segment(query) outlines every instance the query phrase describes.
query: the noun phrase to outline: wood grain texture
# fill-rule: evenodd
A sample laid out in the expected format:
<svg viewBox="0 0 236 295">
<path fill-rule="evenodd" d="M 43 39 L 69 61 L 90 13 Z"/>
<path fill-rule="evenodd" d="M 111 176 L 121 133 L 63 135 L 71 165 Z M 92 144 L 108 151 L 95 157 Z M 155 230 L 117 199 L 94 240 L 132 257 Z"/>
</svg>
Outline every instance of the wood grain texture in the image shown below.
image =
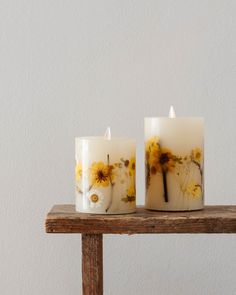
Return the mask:
<svg viewBox="0 0 236 295">
<path fill-rule="evenodd" d="M 82 234 L 82 275 L 83 291 L 83 295 L 103 295 L 103 238 L 102 234 Z"/>
<path fill-rule="evenodd" d="M 206 206 L 202 211 L 182 212 L 164 212 L 150 211 L 146 210 L 142 207 L 137 208 L 137 212 L 132 214 L 122 215 L 96 215 L 81 213 L 76 213 L 74 205 L 55 205 L 48 214 L 46 220 L 46 233 L 77 233 L 106 234 L 133 234 L 156 233 L 236 233 L 236 206 Z"/>
</svg>

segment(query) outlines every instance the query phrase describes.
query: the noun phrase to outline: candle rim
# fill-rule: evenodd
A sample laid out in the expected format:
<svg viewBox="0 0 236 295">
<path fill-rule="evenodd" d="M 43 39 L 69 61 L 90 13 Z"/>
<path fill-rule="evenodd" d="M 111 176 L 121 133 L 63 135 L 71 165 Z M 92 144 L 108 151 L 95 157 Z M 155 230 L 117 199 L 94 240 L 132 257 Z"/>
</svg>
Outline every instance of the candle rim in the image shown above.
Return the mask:
<svg viewBox="0 0 236 295">
<path fill-rule="evenodd" d="M 111 137 L 111 139 L 108 139 L 103 136 L 80 136 L 82 137 L 78 136 L 80 137 L 75 137 L 75 140 L 100 140 L 105 142 L 118 141 L 127 141 L 134 142 L 135 144 L 136 140 L 132 138 L 122 137 Z"/>
<path fill-rule="evenodd" d="M 172 118 L 171 118 L 168 116 L 157 116 L 155 117 L 144 117 L 144 120 L 149 119 L 175 119 L 173 120 L 177 119 L 175 120 L 182 119 L 200 119 L 204 120 L 204 117 L 198 116 L 180 116 Z"/>
</svg>

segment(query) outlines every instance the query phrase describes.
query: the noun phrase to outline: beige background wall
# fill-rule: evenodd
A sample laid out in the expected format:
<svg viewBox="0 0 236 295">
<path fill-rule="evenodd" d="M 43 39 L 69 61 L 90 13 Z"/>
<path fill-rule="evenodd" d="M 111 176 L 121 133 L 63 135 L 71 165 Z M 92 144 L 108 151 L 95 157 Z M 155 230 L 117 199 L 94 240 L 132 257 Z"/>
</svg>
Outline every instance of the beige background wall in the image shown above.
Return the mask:
<svg viewBox="0 0 236 295">
<path fill-rule="evenodd" d="M 44 230 L 44 215 L 54 203 L 74 203 L 74 136 L 103 134 L 106 125 L 111 125 L 113 134 L 134 137 L 138 139 L 138 204 L 144 203 L 143 150 L 143 116 L 166 115 L 170 104 L 175 106 L 177 115 L 199 115 L 205 117 L 206 137 L 206 204 L 236 204 L 236 134 L 235 130 L 236 102 L 236 1 L 221 0 L 151 1 L 104 0 L 96 1 L 26 0 L 22 1 L 0 0 L 0 174 L 1 179 L 0 212 L 0 295 L 69 295 L 80 294 L 81 276 L 80 235 L 45 235 Z M 157 294 L 170 295 L 231 295 L 236 294 L 235 274 L 236 270 L 236 236 L 222 235 L 172 235 L 144 236 L 106 236 L 104 240 L 105 295 L 153 295 Z"/>
</svg>

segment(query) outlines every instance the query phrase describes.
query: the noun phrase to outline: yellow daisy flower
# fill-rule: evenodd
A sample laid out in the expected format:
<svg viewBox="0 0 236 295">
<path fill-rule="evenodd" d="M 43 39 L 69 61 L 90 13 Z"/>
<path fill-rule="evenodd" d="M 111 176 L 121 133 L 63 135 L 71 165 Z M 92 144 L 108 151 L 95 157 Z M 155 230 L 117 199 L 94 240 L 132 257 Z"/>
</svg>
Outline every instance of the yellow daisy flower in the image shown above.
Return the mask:
<svg viewBox="0 0 236 295">
<path fill-rule="evenodd" d="M 112 171 L 112 166 L 107 165 L 102 162 L 94 162 L 91 167 L 90 175 L 91 179 L 91 183 L 95 186 L 100 186 L 104 187 L 108 186 L 111 182 L 113 178 Z"/>
<path fill-rule="evenodd" d="M 163 172 L 172 171 L 174 169 L 175 165 L 175 158 L 169 149 L 165 148 L 162 148 L 161 150 L 161 154 L 160 154 L 158 166 L 156 167 L 158 171 L 165 171 Z"/>
<path fill-rule="evenodd" d="M 187 186 L 185 191 L 187 191 L 185 192 L 195 198 L 201 197 L 202 193 L 202 190 L 200 185 L 193 181 L 191 181 Z"/>
<path fill-rule="evenodd" d="M 79 182 L 82 176 L 82 165 L 81 164 L 77 164 L 75 168 L 75 177 L 77 182 Z"/>
<path fill-rule="evenodd" d="M 191 155 L 192 160 L 200 164 L 202 160 L 202 150 L 200 148 L 196 148 L 192 150 Z"/>
</svg>

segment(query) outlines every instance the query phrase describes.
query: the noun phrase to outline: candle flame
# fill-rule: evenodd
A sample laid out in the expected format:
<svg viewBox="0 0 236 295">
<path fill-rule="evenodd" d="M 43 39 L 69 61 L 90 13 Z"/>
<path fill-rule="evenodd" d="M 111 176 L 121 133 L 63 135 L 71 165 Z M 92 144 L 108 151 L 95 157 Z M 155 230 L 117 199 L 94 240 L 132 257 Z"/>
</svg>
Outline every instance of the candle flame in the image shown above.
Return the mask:
<svg viewBox="0 0 236 295">
<path fill-rule="evenodd" d="M 105 132 L 104 137 L 105 139 L 110 140 L 111 140 L 111 130 L 110 126 L 108 126 Z"/>
<path fill-rule="evenodd" d="M 171 104 L 169 112 L 169 118 L 176 118 L 176 116 L 175 111 L 173 106 Z"/>
</svg>

